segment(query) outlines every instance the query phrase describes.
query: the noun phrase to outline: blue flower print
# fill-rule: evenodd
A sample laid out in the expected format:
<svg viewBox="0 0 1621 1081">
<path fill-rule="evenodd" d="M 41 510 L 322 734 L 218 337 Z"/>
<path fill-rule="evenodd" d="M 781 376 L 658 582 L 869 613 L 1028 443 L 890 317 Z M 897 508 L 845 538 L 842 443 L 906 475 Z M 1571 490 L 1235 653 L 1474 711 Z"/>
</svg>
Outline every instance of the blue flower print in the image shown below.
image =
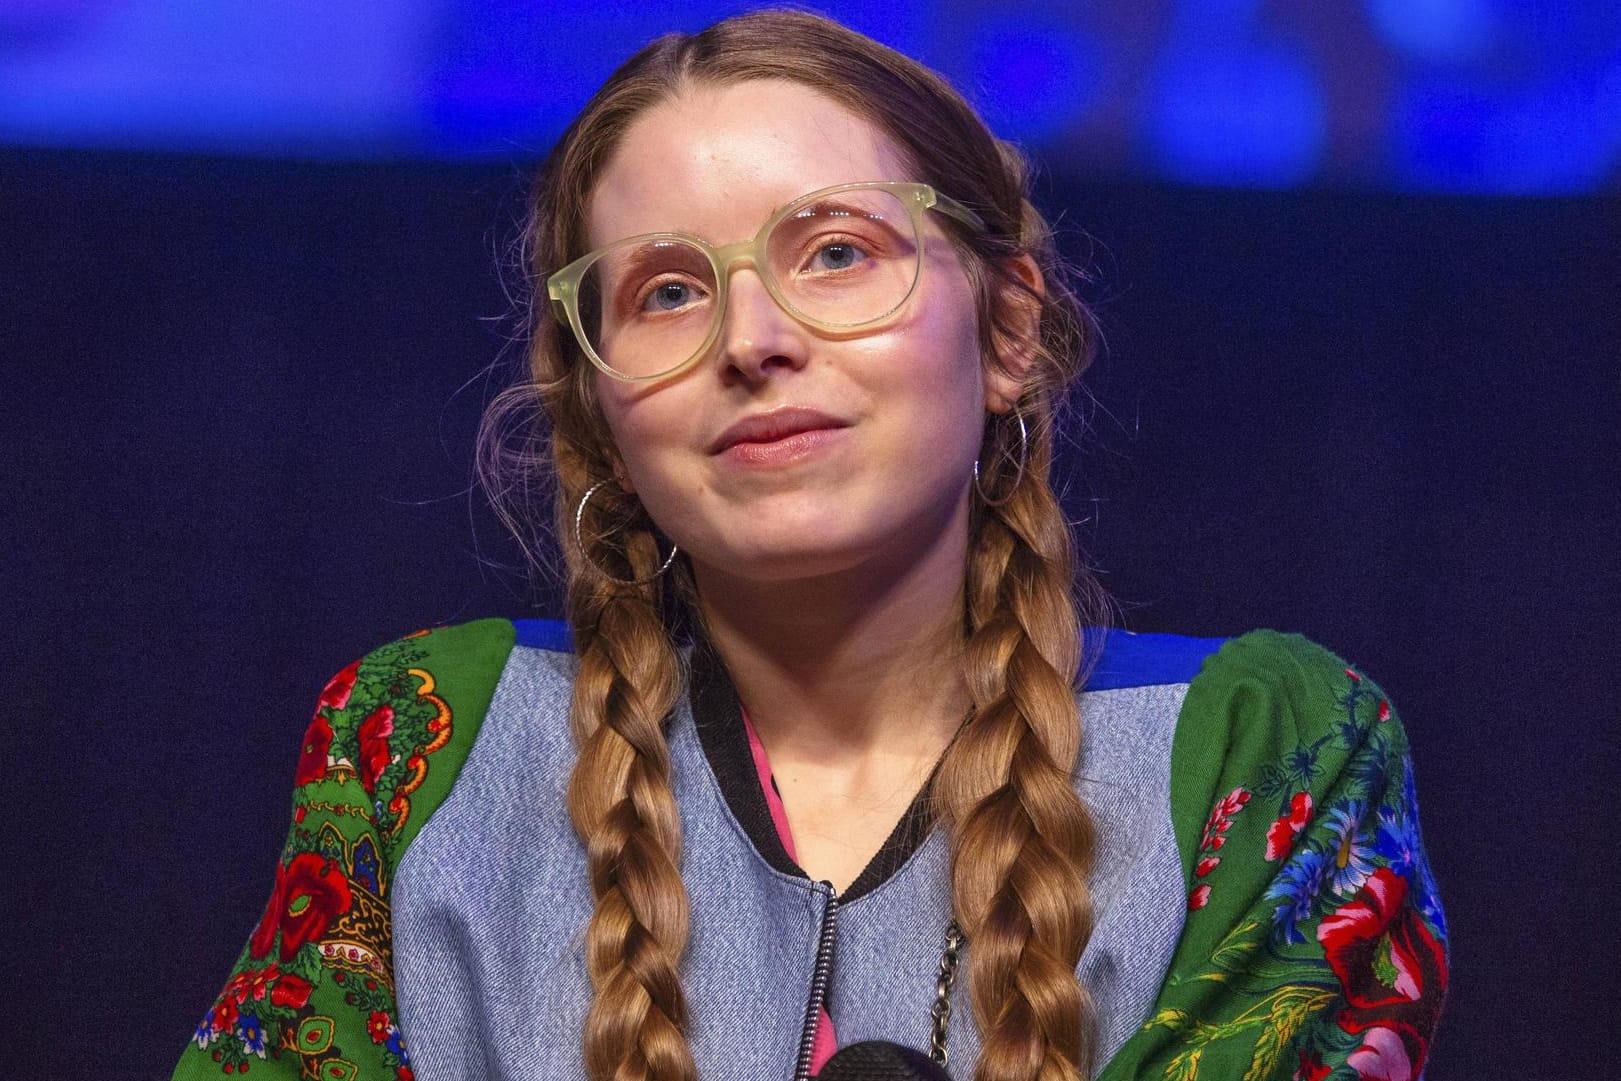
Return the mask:
<svg viewBox="0 0 1621 1081">
<path fill-rule="evenodd" d="M 1373 871 L 1376 854 L 1372 838 L 1362 825 L 1366 804 L 1359 800 L 1353 800 L 1334 807 L 1329 811 L 1327 824 L 1331 831 L 1334 856 L 1330 877 L 1333 890 L 1342 896 L 1350 897 L 1358 891 Z"/>
<path fill-rule="evenodd" d="M 1405 877 L 1410 877 L 1412 871 L 1422 857 L 1422 851 L 1416 821 L 1408 815 L 1391 808 L 1381 808 L 1379 814 L 1380 825 L 1375 843 L 1376 852 L 1388 861 L 1392 871 Z"/>
<path fill-rule="evenodd" d="M 254 1054 L 261 1058 L 265 1058 L 265 1032 L 262 1024 L 256 1016 L 249 1014 L 244 1014 L 239 1017 L 236 1034 L 247 1052 Z"/>
<path fill-rule="evenodd" d="M 1283 867 L 1276 882 L 1268 889 L 1266 896 L 1283 901 L 1275 910 L 1273 936 L 1287 943 L 1303 943 L 1305 939 L 1296 926 L 1311 917 L 1314 903 L 1323 890 L 1332 868 L 1330 860 L 1321 852 L 1313 848 L 1304 848 Z"/>
</svg>

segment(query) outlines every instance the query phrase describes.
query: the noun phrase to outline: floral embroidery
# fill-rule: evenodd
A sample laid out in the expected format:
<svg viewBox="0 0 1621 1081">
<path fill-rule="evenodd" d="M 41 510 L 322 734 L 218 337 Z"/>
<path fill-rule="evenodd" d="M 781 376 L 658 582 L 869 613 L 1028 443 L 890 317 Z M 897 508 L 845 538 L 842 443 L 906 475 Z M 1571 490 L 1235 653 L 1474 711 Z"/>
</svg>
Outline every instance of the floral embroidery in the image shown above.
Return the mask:
<svg viewBox="0 0 1621 1081">
<path fill-rule="evenodd" d="M 450 740 L 452 713 L 435 691 L 435 678 L 420 662 L 428 655 L 413 638 L 386 646 L 341 670 L 323 688 L 303 739 L 295 776 L 294 823 L 277 870 L 269 901 L 230 979 L 197 1028 L 193 1042 L 210 1055 L 223 1074 L 247 1073 L 255 1060 L 294 1058 L 303 1077 L 340 1081 L 362 1077 L 357 1057 L 369 1043 L 396 1081 L 412 1081 L 409 1056 L 396 1021 L 389 953 L 388 859 L 411 812 L 411 796 L 427 776 L 430 756 Z M 311 999 L 324 987 L 341 995 L 344 1005 L 360 1010 L 353 1023 L 319 1012 Z M 361 1046 L 345 1045 L 361 1032 Z"/>
<path fill-rule="evenodd" d="M 385 703 L 369 714 L 361 724 L 358 732 L 359 778 L 367 792 L 374 792 L 384 769 L 393 761 L 387 738 L 393 733 L 393 709 Z"/>
<path fill-rule="evenodd" d="M 1313 916 L 1316 904 L 1330 876 L 1330 863 L 1323 853 L 1314 849 L 1307 849 L 1300 852 L 1284 866 L 1265 896 L 1282 901 L 1274 910 L 1273 921 L 1274 934 L 1283 943 L 1300 943 L 1307 940 L 1297 927 Z"/>
<path fill-rule="evenodd" d="M 1405 904 L 1408 882 L 1385 867 L 1374 871 L 1355 899 L 1324 919 L 1316 933 L 1331 968 L 1340 981 L 1348 1007 L 1339 1014 L 1339 1024 L 1348 1032 L 1361 1034 L 1367 1069 L 1356 1063 L 1358 1051 L 1350 1057 L 1361 1078 L 1387 1078 L 1403 1081 L 1421 1071 L 1429 1038 L 1439 1014 L 1447 980 L 1446 956 L 1438 939 L 1413 909 Z"/>
<path fill-rule="evenodd" d="M 1290 851 L 1296 839 L 1312 816 L 1313 802 L 1310 793 L 1302 791 L 1294 794 L 1290 801 L 1288 811 L 1279 817 L 1267 831 L 1265 859 L 1269 861 L 1277 860 Z"/>
<path fill-rule="evenodd" d="M 1226 836 L 1232 827 L 1234 817 L 1241 811 L 1251 798 L 1251 793 L 1239 786 L 1216 802 L 1203 828 L 1194 871 L 1195 875 L 1202 878 L 1210 874 L 1221 863 L 1221 857 L 1214 854 L 1226 843 Z M 1208 904 L 1212 889 L 1208 882 L 1191 889 L 1188 900 L 1188 910 L 1195 911 L 1203 908 Z"/>
<path fill-rule="evenodd" d="M 1333 854 L 1330 881 L 1335 892 L 1345 896 L 1355 893 L 1371 873 L 1376 855 L 1372 843 L 1372 838 L 1363 825 L 1365 801 L 1353 800 L 1332 807 L 1328 815 L 1328 825 L 1335 840 L 1331 840 Z"/>
<path fill-rule="evenodd" d="M 1316 647 L 1270 635 L 1266 648 L 1287 650 L 1286 669 L 1298 673 L 1303 659 L 1326 683 L 1310 688 L 1311 701 L 1332 704 L 1318 713 L 1294 712 L 1296 739 L 1280 746 L 1260 740 L 1230 745 L 1220 775 L 1223 792 L 1198 829 L 1189 876 L 1189 922 L 1155 1011 L 1143 1028 L 1111 1061 L 1098 1081 L 1143 1077 L 1176 1081 L 1246 1081 L 1290 1077 L 1297 1081 L 1416 1081 L 1425 1063 L 1447 983 L 1444 920 L 1423 852 L 1405 736 L 1388 702 L 1369 679 L 1352 669 L 1322 667 Z M 1276 806 L 1269 817 L 1251 818 L 1239 812 L 1256 799 Z M 1227 900 L 1212 911 L 1212 893 Z"/>
</svg>

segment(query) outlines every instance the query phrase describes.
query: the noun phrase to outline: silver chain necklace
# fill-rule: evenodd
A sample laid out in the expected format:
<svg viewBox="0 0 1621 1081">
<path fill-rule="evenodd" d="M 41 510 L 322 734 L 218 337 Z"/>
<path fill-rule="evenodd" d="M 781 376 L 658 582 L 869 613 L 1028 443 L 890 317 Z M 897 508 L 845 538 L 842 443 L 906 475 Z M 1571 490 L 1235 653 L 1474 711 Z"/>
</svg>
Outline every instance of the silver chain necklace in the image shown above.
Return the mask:
<svg viewBox="0 0 1621 1081">
<path fill-rule="evenodd" d="M 930 1009 L 932 1024 L 931 1059 L 943 1068 L 949 1065 L 949 1053 L 947 1045 L 949 1024 L 952 1011 L 951 995 L 959 964 L 963 934 L 954 918 L 948 923 L 945 946 L 938 969 L 935 999 Z"/>
<path fill-rule="evenodd" d="M 937 975 L 935 997 L 929 1011 L 931 1020 L 931 1048 L 928 1054 L 887 1041 L 863 1041 L 843 1047 L 826 1062 L 817 1077 L 819 1081 L 950 1081 L 946 1068 L 949 1057 L 947 1044 L 952 1005 L 951 996 L 960 962 L 960 952 L 965 939 L 956 921 L 952 920 L 946 929 L 946 940 Z"/>
</svg>

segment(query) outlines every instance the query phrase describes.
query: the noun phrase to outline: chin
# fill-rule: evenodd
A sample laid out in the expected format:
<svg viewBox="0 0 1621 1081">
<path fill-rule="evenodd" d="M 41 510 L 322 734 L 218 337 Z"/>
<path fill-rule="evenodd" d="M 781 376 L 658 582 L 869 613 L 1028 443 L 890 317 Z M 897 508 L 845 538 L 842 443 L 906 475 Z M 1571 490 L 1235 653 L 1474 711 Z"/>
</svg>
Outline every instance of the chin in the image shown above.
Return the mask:
<svg viewBox="0 0 1621 1081">
<path fill-rule="evenodd" d="M 782 583 L 839 574 L 861 565 L 872 554 L 869 548 L 828 543 L 826 538 L 811 540 L 801 536 L 792 538 L 751 537 L 748 545 L 727 545 L 709 560 L 693 555 L 694 563 L 715 576 L 766 583 Z"/>
</svg>

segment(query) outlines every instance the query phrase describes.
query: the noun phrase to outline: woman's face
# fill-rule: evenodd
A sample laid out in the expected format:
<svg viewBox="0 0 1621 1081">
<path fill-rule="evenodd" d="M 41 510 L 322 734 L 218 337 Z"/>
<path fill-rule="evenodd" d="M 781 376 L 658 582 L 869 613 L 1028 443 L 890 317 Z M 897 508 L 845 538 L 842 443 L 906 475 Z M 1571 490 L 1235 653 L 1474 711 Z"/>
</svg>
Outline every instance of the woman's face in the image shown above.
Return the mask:
<svg viewBox="0 0 1621 1081">
<path fill-rule="evenodd" d="M 1005 409 L 1017 391 L 980 361 L 974 292 L 936 213 L 929 212 L 920 287 L 894 317 L 867 333 L 836 335 L 803 326 L 776 304 L 753 269 L 740 263 L 732 272 L 726 314 L 716 344 L 694 365 L 673 377 L 644 384 L 628 384 L 597 373 L 597 390 L 623 464 L 622 484 L 636 492 L 661 529 L 691 556 L 701 585 L 717 577 L 770 581 L 835 574 L 866 564 L 904 566 L 943 541 L 967 544 L 967 494 L 987 408 Z M 593 193 L 587 215 L 592 248 L 642 233 L 681 231 L 717 246 L 751 238 L 773 212 L 807 192 L 847 182 L 913 179 L 893 143 L 872 125 L 815 91 L 787 81 L 757 81 L 724 87 L 700 86 L 646 111 L 632 124 Z"/>
</svg>

